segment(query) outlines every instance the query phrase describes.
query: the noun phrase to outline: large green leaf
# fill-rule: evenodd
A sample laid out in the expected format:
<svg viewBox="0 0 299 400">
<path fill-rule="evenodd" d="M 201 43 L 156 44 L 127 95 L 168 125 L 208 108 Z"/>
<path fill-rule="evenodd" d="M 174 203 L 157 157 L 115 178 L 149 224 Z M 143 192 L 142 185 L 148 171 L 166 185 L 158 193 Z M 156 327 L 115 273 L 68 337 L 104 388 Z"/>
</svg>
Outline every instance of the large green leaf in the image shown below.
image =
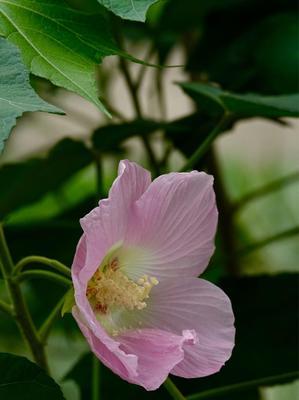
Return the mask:
<svg viewBox="0 0 299 400">
<path fill-rule="evenodd" d="M 4 39 L 0 38 L 0 152 L 3 150 L 4 142 L 8 137 L 12 128 L 16 123 L 16 118 L 21 116 L 25 111 L 44 111 L 54 113 L 62 113 L 59 109 L 47 103 L 36 94 L 30 85 L 29 78 L 29 73 L 22 62 L 20 54 L 17 48 Z"/>
<path fill-rule="evenodd" d="M 53 148 L 46 157 L 32 159 L 23 162 L 12 164 L 5 164 L 0 169 L 0 185 L 1 189 L 0 204 L 0 219 L 6 216 L 13 211 L 27 204 L 34 202 L 51 190 L 55 190 L 78 171 L 92 162 L 92 157 L 90 151 L 85 147 L 83 143 L 69 139 L 64 139 Z"/>
<path fill-rule="evenodd" d="M 138 21 L 145 21 L 147 11 L 150 6 L 158 0 L 98 0 L 100 4 L 104 5 L 106 7 L 114 13 L 119 16 L 125 19 L 133 20 Z"/>
<path fill-rule="evenodd" d="M 226 91 L 214 86 L 200 83 L 181 83 L 180 85 L 196 102 L 200 108 L 211 114 L 217 115 L 229 111 L 239 118 L 255 117 L 256 116 L 272 118 L 285 117 L 299 117 L 299 93 L 283 95 L 269 96 L 265 96 L 257 94 L 239 94 Z"/>
<path fill-rule="evenodd" d="M 98 97 L 95 81 L 95 66 L 102 61 L 104 56 L 121 53 L 115 44 L 109 32 L 108 25 L 104 13 L 92 16 L 72 9 L 62 0 L 0 0 L 0 35 L 4 36 L 17 45 L 21 50 L 24 62 L 30 69 L 33 74 L 48 79 L 55 84 L 77 93 L 92 102 L 105 112 L 105 108 Z"/>
<path fill-rule="evenodd" d="M 10 400 L 41 400 L 63 400 L 64 398 L 60 388 L 59 387 L 52 378 L 51 378 L 39 367 L 25 358 L 11 354 L 5 353 L 0 353 L 0 398 Z"/>
</svg>

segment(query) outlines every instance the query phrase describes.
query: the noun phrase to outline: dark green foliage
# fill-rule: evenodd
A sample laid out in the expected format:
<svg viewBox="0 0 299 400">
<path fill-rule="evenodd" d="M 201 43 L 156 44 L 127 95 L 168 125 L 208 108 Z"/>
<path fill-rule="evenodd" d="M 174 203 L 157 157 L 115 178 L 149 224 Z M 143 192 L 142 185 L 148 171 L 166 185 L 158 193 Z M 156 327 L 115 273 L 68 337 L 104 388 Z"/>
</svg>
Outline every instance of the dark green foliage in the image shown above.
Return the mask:
<svg viewBox="0 0 299 400">
<path fill-rule="evenodd" d="M 92 161 L 92 157 L 90 151 L 85 147 L 83 143 L 69 139 L 65 139 L 53 147 L 51 151 L 43 158 L 36 158 L 26 161 L 13 164 L 6 164 L 0 167 L 0 185 L 1 189 L 0 204 L 0 219 L 2 219 L 15 210 L 27 204 L 29 204 L 37 200 L 47 193 L 60 187 L 65 181 Z"/>
<path fill-rule="evenodd" d="M 4 400 L 41 400 L 63 400 L 64 398 L 62 393 L 59 387 L 52 378 L 51 378 L 40 368 L 35 364 L 26 359 L 26 358 L 6 353 L 0 353 L 0 398 Z"/>
</svg>

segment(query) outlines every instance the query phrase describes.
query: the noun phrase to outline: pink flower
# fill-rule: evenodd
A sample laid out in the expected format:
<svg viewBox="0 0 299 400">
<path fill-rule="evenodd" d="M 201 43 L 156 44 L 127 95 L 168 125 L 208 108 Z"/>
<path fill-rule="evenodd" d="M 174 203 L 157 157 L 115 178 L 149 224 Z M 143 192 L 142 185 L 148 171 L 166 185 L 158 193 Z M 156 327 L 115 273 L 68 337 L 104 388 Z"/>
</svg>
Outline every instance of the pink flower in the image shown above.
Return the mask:
<svg viewBox="0 0 299 400">
<path fill-rule="evenodd" d="M 205 269 L 214 250 L 214 238 L 217 222 L 217 212 L 212 177 L 202 172 L 180 173 L 170 173 L 159 177 L 152 182 L 148 171 L 134 163 L 125 160 L 120 162 L 118 175 L 111 188 L 108 199 L 101 200 L 98 206 L 80 220 L 84 232 L 78 244 L 72 268 L 76 304 L 73 309 L 73 315 L 95 355 L 110 369 L 127 381 L 140 385 L 149 390 L 157 389 L 170 373 L 181 377 L 192 378 L 206 376 L 217 372 L 230 356 L 234 343 L 234 319 L 230 301 L 223 291 L 207 281 L 197 278 Z"/>
</svg>

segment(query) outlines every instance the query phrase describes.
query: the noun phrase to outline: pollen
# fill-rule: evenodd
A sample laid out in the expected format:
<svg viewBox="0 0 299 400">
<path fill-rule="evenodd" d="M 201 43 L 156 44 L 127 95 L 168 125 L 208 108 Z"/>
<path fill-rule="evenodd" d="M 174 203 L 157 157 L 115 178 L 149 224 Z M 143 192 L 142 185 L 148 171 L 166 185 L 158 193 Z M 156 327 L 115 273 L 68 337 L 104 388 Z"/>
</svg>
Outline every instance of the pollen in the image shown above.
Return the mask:
<svg viewBox="0 0 299 400">
<path fill-rule="evenodd" d="M 160 282 L 154 277 L 150 277 L 146 275 L 141 276 L 136 282 L 131 279 L 122 271 L 121 264 L 119 257 L 112 253 L 110 257 L 106 257 L 104 261 L 89 281 L 86 293 L 88 299 L 95 312 L 101 315 L 107 315 L 112 309 L 119 308 L 123 308 L 129 310 L 143 310 L 147 305 L 146 301 L 149 297 L 152 288 Z"/>
</svg>

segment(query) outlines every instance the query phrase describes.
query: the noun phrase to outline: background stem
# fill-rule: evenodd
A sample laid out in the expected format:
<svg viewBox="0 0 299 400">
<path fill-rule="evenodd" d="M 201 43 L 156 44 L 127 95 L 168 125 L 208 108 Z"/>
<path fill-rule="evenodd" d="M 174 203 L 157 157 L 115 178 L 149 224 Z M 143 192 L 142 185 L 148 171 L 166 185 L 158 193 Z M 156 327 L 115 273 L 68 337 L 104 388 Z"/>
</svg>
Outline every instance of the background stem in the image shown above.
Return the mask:
<svg viewBox="0 0 299 400">
<path fill-rule="evenodd" d="M 101 368 L 100 362 L 93 354 L 92 359 L 92 400 L 100 400 L 101 395 L 100 390 L 101 386 L 100 381 L 100 366 Z"/>
<path fill-rule="evenodd" d="M 15 319 L 17 324 L 26 344 L 29 348 L 35 361 L 39 366 L 48 371 L 48 366 L 44 347 L 39 339 L 38 334 L 34 325 L 20 288 L 19 283 L 12 279 L 12 272 L 14 267 L 1 224 L 0 225 L 0 267 L 7 285 L 10 296 L 12 301 Z"/>
</svg>

